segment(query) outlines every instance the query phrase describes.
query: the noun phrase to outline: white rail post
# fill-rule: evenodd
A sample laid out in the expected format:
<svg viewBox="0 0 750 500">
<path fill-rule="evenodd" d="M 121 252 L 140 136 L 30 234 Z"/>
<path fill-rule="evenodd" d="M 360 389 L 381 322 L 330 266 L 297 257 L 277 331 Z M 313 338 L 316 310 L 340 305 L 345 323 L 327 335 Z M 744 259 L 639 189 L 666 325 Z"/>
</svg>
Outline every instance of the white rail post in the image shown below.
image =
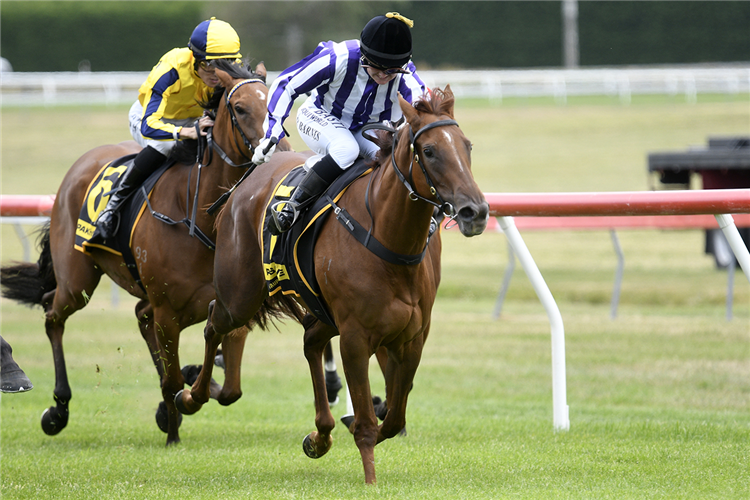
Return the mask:
<svg viewBox="0 0 750 500">
<path fill-rule="evenodd" d="M 731 215 L 727 214 L 717 214 L 715 217 L 730 246 L 746 277 L 750 282 L 750 254 L 739 233 Z"/>
<path fill-rule="evenodd" d="M 553 403 L 553 427 L 555 431 L 569 430 L 570 426 L 566 392 L 566 375 L 564 329 L 562 318 L 556 303 L 517 228 L 512 217 L 497 217 L 501 227 L 546 311 L 551 325 L 552 349 L 552 381 Z"/>
</svg>

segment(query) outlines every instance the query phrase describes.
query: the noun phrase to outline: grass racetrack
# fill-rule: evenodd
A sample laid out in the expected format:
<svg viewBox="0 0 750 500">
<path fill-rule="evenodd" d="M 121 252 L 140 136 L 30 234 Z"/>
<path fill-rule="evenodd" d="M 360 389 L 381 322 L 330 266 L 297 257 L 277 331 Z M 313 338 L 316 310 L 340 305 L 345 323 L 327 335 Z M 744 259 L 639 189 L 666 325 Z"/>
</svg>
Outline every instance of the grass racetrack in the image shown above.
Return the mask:
<svg viewBox="0 0 750 500">
<path fill-rule="evenodd" d="M 30 393 L 1 395 L 0 490 L 3 499 L 344 498 L 434 499 L 439 498 L 629 498 L 742 499 L 750 497 L 750 287 L 740 269 L 735 274 L 733 320 L 726 321 L 727 274 L 703 253 L 703 231 L 622 230 L 617 233 L 627 261 L 617 319 L 608 318 L 616 260 L 607 231 L 521 232 L 560 308 L 565 326 L 568 399 L 571 427 L 566 433 L 552 430 L 550 329 L 545 312 L 518 265 L 498 322 L 491 315 L 508 257 L 505 236 L 492 232 L 467 240 L 454 231 L 444 232 L 443 279 L 433 314 L 433 325 L 409 401 L 406 437 L 390 439 L 376 447 L 377 486 L 366 488 L 358 450 L 344 425 L 336 426 L 332 451 L 318 461 L 307 458 L 300 447 L 304 436 L 315 429 L 311 382 L 302 351 L 302 328 L 289 322 L 276 331 L 250 333 L 243 360 L 243 397 L 231 407 L 220 407 L 214 400 L 181 424 L 181 445 L 167 448 L 153 417 L 161 396 L 157 376 L 134 321 L 134 300 L 121 291 L 115 306 L 105 279 L 89 305 L 66 322 L 65 352 L 73 396 L 68 427 L 54 438 L 42 434 L 39 415 L 53 402 L 54 370 L 41 310 L 24 308 L 2 298 L 2 336 L 12 344 L 15 358 L 36 386 Z M 459 101 L 455 117 L 473 143 L 474 174 L 484 192 L 609 191 L 650 189 L 645 165 L 648 152 L 686 149 L 713 136 L 750 135 L 750 97 L 700 96 L 694 105 L 675 97 L 635 97 L 628 107 L 611 98 L 575 98 L 562 107 L 549 100 Z M 67 169 L 83 152 L 101 144 L 128 140 L 127 107 L 2 109 L 2 194 L 46 194 L 54 192 Z M 202 324 L 182 332 L 181 363 L 200 363 L 203 347 Z M 2 225 L 2 263 L 21 258 L 21 247 L 11 226 Z M 372 360 L 372 392 L 383 395 L 383 380 Z M 336 419 L 345 413 L 343 402 L 332 409 Z"/>
</svg>

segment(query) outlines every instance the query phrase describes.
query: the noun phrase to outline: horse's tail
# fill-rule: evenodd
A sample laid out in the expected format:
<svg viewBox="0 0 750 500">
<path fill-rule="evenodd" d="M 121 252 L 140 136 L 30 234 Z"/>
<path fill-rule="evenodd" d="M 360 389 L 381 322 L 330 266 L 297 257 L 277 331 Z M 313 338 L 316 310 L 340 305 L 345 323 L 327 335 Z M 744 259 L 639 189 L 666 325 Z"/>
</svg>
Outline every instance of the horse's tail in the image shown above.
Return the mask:
<svg viewBox="0 0 750 500">
<path fill-rule="evenodd" d="M 0 285 L 2 296 L 30 306 L 42 305 L 42 300 L 45 294 L 55 289 L 57 285 L 55 277 L 50 247 L 50 227 L 47 223 L 40 231 L 39 246 L 41 250 L 37 263 L 25 263 L 17 262 L 11 265 L 0 267 Z"/>
<path fill-rule="evenodd" d="M 301 324 L 305 314 L 304 309 L 300 306 L 298 302 L 290 296 L 279 293 L 271 296 L 265 300 L 261 307 L 251 321 L 249 326 L 252 327 L 256 325 L 262 329 L 267 330 L 270 322 L 287 318 L 292 318 Z"/>
</svg>

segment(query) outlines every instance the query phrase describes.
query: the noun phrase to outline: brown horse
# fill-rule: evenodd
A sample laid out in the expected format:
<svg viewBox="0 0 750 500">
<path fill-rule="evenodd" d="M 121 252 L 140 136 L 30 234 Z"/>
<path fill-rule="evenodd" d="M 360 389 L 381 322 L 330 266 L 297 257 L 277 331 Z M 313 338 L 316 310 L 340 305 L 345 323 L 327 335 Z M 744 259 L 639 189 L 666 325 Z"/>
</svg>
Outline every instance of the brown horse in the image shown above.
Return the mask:
<svg viewBox="0 0 750 500">
<path fill-rule="evenodd" d="M 323 350 L 332 337 L 340 335 L 341 358 L 355 413 L 350 429 L 361 454 L 366 483 L 375 483 L 374 445 L 399 433 L 404 428 L 407 399 L 430 327 L 431 313 L 440 279 L 441 241 L 439 231 L 427 240 L 435 206 L 455 220 L 465 237 L 483 233 L 490 209 L 470 170 L 471 144 L 453 119 L 454 97 L 448 86 L 444 91 L 434 90 L 429 97 L 413 105 L 400 98 L 406 124 L 377 137 L 381 151 L 372 172 L 354 182 L 337 201 L 339 208 L 344 209 L 390 252 L 413 258 L 409 264 L 390 262 L 354 240 L 348 229 L 332 216 L 325 222 L 314 250 L 315 273 L 323 298 L 337 327 L 330 326 L 308 314 L 304 319 L 304 352 L 309 364 L 314 388 L 317 432 L 310 433 L 303 442 L 304 453 L 315 459 L 330 450 L 335 422 L 327 403 L 322 360 Z M 205 332 L 206 346 L 203 369 L 192 388 L 179 395 L 180 405 L 193 412 L 208 400 L 213 357 L 224 335 L 240 326 L 257 321 L 270 311 L 293 300 L 281 292 L 269 297 L 262 261 L 262 226 L 269 197 L 283 176 L 310 156 L 296 153 L 276 153 L 270 162 L 254 173 L 250 182 L 235 191 L 217 221 L 217 252 L 214 275 L 216 299 L 211 305 Z M 382 424 L 378 427 L 368 379 L 369 358 L 381 348 L 387 349 L 386 378 L 387 413 Z"/>
<path fill-rule="evenodd" d="M 213 279 L 214 250 L 196 238 L 184 225 L 168 225 L 144 213 L 132 234 L 131 246 L 145 291 L 136 283 L 119 255 L 90 247 L 90 256 L 74 249 L 77 222 L 87 188 L 102 167 L 113 160 L 141 150 L 134 141 L 102 146 L 88 152 L 75 162 L 63 180 L 56 197 L 49 225 L 42 236 L 42 253 L 37 264 L 19 264 L 2 268 L 3 295 L 30 305 L 41 305 L 46 313 L 45 328 L 53 349 L 56 382 L 53 396 L 56 404 L 43 413 L 42 426 L 45 433 L 53 436 L 66 427 L 71 390 L 68 382 L 62 344 L 65 322 L 74 313 L 84 307 L 104 274 L 141 301 L 135 306 L 139 329 L 148 346 L 160 377 L 163 399 L 156 417 L 160 428 L 167 433 L 167 445 L 179 442 L 179 415 L 174 402 L 175 395 L 185 384 L 178 357 L 179 335 L 183 329 L 206 319 L 208 303 L 214 298 Z M 195 227 L 211 239 L 215 238 L 214 219 L 204 210 L 237 181 L 251 164 L 252 151 L 263 134 L 262 125 L 266 112 L 265 68 L 261 62 L 253 72 L 239 65 L 228 65 L 216 70 L 222 88 L 214 94 L 215 104 L 201 103 L 216 108 L 212 147 L 206 149 L 202 158 L 171 166 L 156 184 L 150 196 L 151 209 L 177 220 L 193 211 Z M 240 397 L 240 364 L 246 329 L 227 337 L 225 361 L 226 374 L 224 387 L 212 384 L 211 393 L 222 405 L 230 404 Z M 284 141 L 278 149 L 290 150 L 289 143 Z"/>
</svg>

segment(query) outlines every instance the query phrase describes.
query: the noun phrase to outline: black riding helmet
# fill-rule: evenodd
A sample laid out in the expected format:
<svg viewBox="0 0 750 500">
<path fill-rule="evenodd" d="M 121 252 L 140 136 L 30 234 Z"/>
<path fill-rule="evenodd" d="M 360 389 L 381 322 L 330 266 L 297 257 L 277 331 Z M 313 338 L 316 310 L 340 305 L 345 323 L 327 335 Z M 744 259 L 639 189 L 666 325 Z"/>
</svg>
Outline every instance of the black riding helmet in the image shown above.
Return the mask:
<svg viewBox="0 0 750 500">
<path fill-rule="evenodd" d="M 410 29 L 414 22 L 395 12 L 390 12 L 385 15 L 375 17 L 367 23 L 361 33 L 360 44 L 362 55 L 373 64 L 383 68 L 396 68 L 401 67 L 409 61 L 412 53 L 412 40 Z"/>
</svg>

